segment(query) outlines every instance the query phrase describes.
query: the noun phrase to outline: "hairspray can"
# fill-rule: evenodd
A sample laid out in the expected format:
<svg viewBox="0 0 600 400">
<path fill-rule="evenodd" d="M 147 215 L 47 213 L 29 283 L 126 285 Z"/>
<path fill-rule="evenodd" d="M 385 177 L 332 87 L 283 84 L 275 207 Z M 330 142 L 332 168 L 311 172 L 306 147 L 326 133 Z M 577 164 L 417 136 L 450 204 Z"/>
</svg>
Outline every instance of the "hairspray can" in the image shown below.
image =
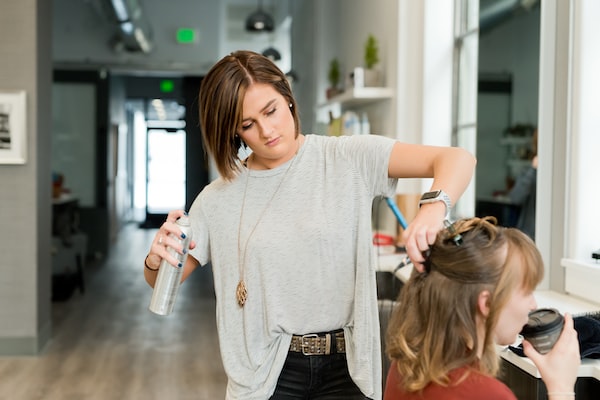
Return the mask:
<svg viewBox="0 0 600 400">
<path fill-rule="evenodd" d="M 168 248 L 169 253 L 178 260 L 182 267 L 174 266 L 169 263 L 164 259 L 161 262 L 160 267 L 154 287 L 149 307 L 150 311 L 160 315 L 169 315 L 172 311 L 180 285 L 183 271 L 183 266 L 186 260 L 192 236 L 192 231 L 188 216 L 182 216 L 176 222 L 185 235 L 185 239 L 170 233 L 171 238 L 181 243 L 185 253 L 181 254 L 172 248 Z"/>
</svg>

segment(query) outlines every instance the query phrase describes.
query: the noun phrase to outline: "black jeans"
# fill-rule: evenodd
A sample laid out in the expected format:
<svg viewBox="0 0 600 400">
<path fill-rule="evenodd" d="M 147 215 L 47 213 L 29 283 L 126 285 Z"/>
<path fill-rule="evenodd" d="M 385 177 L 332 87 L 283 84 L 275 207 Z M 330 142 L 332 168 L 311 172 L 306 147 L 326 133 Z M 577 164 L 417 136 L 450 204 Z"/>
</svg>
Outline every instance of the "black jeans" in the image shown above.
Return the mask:
<svg viewBox="0 0 600 400">
<path fill-rule="evenodd" d="M 311 400 L 363 400 L 367 399 L 352 380 L 349 374 L 345 354 L 321 355 L 306 356 L 301 353 L 289 352 L 275 390 L 271 400 L 290 400 L 294 399 Z"/>
</svg>

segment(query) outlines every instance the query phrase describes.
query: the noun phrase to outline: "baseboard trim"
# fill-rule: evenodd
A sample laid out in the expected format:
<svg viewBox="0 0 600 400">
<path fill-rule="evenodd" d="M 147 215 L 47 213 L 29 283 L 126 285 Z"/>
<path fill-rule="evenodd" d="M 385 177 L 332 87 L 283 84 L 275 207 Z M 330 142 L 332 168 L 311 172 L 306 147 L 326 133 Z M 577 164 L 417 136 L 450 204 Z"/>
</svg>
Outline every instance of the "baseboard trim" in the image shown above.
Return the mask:
<svg viewBox="0 0 600 400">
<path fill-rule="evenodd" d="M 51 324 L 47 323 L 40 331 L 38 336 L 32 337 L 0 337 L 0 356 L 36 356 L 41 354 L 44 350 L 51 338 Z"/>
</svg>

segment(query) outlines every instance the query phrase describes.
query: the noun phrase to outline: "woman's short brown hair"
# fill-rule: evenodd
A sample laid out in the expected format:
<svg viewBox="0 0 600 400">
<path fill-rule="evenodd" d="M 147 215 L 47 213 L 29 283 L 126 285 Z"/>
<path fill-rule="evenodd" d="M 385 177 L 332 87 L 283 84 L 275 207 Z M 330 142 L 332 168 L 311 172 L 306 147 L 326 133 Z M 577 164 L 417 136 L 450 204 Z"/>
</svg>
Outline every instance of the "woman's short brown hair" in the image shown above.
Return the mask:
<svg viewBox="0 0 600 400">
<path fill-rule="evenodd" d="M 237 133 L 242 123 L 243 115 L 242 107 L 245 94 L 249 86 L 254 83 L 263 83 L 270 84 L 277 92 L 281 94 L 290 105 L 290 109 L 295 123 L 296 137 L 300 131 L 300 126 L 297 105 L 288 81 L 283 72 L 268 58 L 260 54 L 249 51 L 236 51 L 218 61 L 209 71 L 202 81 L 199 96 L 199 109 L 202 133 L 205 148 L 214 159 L 219 173 L 227 180 L 233 179 L 240 170 L 240 161 L 238 157 L 241 141 Z"/>
</svg>

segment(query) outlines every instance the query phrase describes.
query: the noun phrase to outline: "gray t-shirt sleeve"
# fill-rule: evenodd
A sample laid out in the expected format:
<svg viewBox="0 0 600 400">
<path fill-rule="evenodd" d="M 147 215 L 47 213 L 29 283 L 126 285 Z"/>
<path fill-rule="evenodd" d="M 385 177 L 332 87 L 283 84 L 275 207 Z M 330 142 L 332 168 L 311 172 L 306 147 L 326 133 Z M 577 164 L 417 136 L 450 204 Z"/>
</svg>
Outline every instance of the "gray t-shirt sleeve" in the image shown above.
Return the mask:
<svg viewBox="0 0 600 400">
<path fill-rule="evenodd" d="M 354 166 L 355 170 L 362 178 L 370 193 L 374 196 L 390 196 L 394 194 L 398 179 L 388 177 L 389 162 L 393 147 L 396 141 L 390 138 L 374 135 L 340 136 L 340 141 L 339 152 Z"/>
</svg>

